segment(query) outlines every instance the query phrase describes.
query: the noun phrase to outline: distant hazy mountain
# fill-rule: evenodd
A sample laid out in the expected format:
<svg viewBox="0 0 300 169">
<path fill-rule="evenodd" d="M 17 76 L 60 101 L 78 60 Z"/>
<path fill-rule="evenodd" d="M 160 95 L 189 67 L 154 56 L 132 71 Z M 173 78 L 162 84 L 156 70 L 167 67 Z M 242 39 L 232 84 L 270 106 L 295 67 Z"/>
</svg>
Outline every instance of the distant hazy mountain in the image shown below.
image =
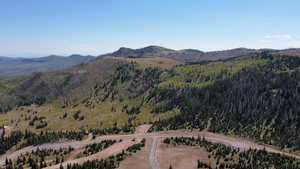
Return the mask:
<svg viewBox="0 0 300 169">
<path fill-rule="evenodd" d="M 248 57 L 255 56 L 265 51 L 284 54 L 300 56 L 300 49 L 287 49 L 283 50 L 263 49 L 255 49 L 239 48 L 221 51 L 205 52 L 198 50 L 193 49 L 175 50 L 162 47 L 158 46 L 150 46 L 138 49 L 134 49 L 122 47 L 118 50 L 112 53 L 98 56 L 100 57 L 108 56 L 121 57 L 131 57 L 135 58 L 154 57 L 162 57 L 169 58 L 184 62 L 195 62 L 208 61 L 221 60 L 238 57 Z M 95 58 L 91 56 L 73 55 L 66 57 L 52 55 L 47 57 L 35 58 L 20 58 L 0 57 L 0 76 L 6 76 L 21 75 L 30 74 L 34 72 L 45 72 L 62 70 L 77 65 L 81 63 L 87 62 Z"/>
<path fill-rule="evenodd" d="M 243 57 L 243 56 L 247 57 L 255 55 L 260 53 L 264 51 L 279 52 L 297 55 L 300 55 L 300 49 L 272 50 L 274 49 L 255 49 L 239 48 L 221 51 L 205 52 L 193 49 L 176 50 L 168 49 L 163 47 L 155 46 L 148 46 L 148 47 L 137 49 L 133 49 L 122 47 L 117 51 L 106 55 L 117 57 L 134 57 L 138 58 L 141 57 L 165 57 L 174 59 L 179 61 L 188 62 L 198 62 L 205 61 L 222 60 L 230 58 L 239 57 Z"/>
<path fill-rule="evenodd" d="M 21 75 L 30 74 L 34 72 L 44 72 L 61 70 L 77 65 L 81 63 L 87 62 L 93 59 L 95 57 L 90 56 L 74 55 L 67 57 L 52 55 L 50 56 L 38 58 L 19 58 L 1 57 L 0 55 L 0 76 L 6 76 Z"/>
</svg>

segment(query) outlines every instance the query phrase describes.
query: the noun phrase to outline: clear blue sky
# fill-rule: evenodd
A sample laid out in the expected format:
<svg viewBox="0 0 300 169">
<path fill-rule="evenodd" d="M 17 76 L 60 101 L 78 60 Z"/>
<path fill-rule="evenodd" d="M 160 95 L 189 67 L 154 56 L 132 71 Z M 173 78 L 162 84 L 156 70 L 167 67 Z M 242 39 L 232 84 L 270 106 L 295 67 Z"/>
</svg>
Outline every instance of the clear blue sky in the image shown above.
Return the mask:
<svg viewBox="0 0 300 169">
<path fill-rule="evenodd" d="M 74 53 L 98 55 L 116 50 L 122 46 L 136 48 L 152 45 L 159 45 L 173 49 L 194 48 L 206 51 L 226 49 L 239 47 L 258 48 L 279 48 L 300 47 L 300 0 L 295 0 L 0 0 L 0 55 L 11 56 L 36 57 L 51 54 L 61 54 L 66 55 Z"/>
</svg>

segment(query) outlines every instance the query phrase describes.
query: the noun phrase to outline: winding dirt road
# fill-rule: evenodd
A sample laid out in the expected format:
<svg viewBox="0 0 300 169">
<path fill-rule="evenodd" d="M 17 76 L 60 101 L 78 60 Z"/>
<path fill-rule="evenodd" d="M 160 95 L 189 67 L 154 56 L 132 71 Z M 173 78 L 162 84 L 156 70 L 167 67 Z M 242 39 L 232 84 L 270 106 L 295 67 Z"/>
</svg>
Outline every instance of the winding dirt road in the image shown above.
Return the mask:
<svg viewBox="0 0 300 169">
<path fill-rule="evenodd" d="M 151 139 L 153 140 L 151 150 L 149 156 L 149 162 L 152 169 L 160 169 L 157 160 L 157 149 L 158 145 L 162 139 L 166 138 L 175 137 L 195 137 L 193 138 L 201 137 L 205 137 L 205 139 L 211 142 L 218 143 L 237 148 L 243 150 L 251 148 L 256 149 L 265 149 L 269 152 L 279 153 L 294 157 L 300 159 L 300 156 L 284 152 L 268 147 L 263 146 L 249 140 L 241 138 L 236 138 L 213 133 L 205 132 L 196 132 L 174 131 L 164 131 L 166 132 L 144 133 L 136 133 L 129 135 L 116 135 L 100 136 L 93 140 L 73 141 L 53 143 L 50 143 L 37 146 L 30 146 L 14 152 L 6 154 L 0 158 L 0 165 L 4 165 L 6 158 L 11 159 L 15 159 L 22 154 L 38 149 L 36 148 L 43 149 L 56 149 L 65 148 L 70 146 L 76 149 L 84 148 L 87 145 L 94 143 L 99 143 L 104 140 L 123 140 L 120 144 L 120 146 L 123 142 L 127 142 L 131 140 Z M 79 161 L 82 162 L 90 159 L 91 158 L 86 158 Z M 101 158 L 105 157 L 105 155 L 94 156 Z M 122 151 L 122 148 L 117 150 Z M 50 167 L 55 168 L 56 167 Z"/>
</svg>

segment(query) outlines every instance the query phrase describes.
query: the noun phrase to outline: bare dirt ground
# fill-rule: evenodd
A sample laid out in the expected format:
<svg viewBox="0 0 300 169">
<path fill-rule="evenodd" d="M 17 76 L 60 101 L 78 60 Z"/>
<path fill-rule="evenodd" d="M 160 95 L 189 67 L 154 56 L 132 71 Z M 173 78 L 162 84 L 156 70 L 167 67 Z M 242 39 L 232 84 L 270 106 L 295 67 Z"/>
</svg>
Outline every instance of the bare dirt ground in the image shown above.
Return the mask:
<svg viewBox="0 0 300 169">
<path fill-rule="evenodd" d="M 210 164 L 210 159 L 208 158 L 208 154 L 204 148 L 185 146 L 177 146 L 175 147 L 170 145 L 160 144 L 157 152 L 158 156 L 158 161 L 160 168 L 165 169 L 169 169 L 170 165 L 175 169 L 196 169 L 197 167 L 197 160 L 199 160 L 207 164 Z"/>
<path fill-rule="evenodd" d="M 140 151 L 134 154 L 120 163 L 120 165 L 119 169 L 151 169 L 150 165 L 149 164 L 149 156 L 152 144 L 152 139 L 148 139 L 147 138 L 145 147 Z"/>
<path fill-rule="evenodd" d="M 150 125 L 144 124 L 146 125 L 141 125 L 137 127 L 134 134 L 143 134 L 147 133 L 147 132 L 151 127 L 151 125 Z"/>
<path fill-rule="evenodd" d="M 224 145 L 242 149 L 247 149 L 252 148 L 263 149 L 264 147 L 256 143 L 245 138 L 240 138 L 228 136 L 226 136 L 222 134 L 218 134 L 207 132 L 190 131 L 182 130 L 176 130 L 174 131 L 164 131 L 160 132 L 150 133 L 150 135 L 158 135 L 162 137 L 162 138 L 171 137 L 204 137 L 209 141 L 211 142 L 224 144 Z"/>
<path fill-rule="evenodd" d="M 254 142 L 244 138 L 239 138 L 227 136 L 220 134 L 211 133 L 207 132 L 187 131 L 182 130 L 172 131 L 157 132 L 151 133 L 146 133 L 150 126 L 148 125 L 143 125 L 137 128 L 135 134 L 121 135 L 112 135 L 100 136 L 92 140 L 89 139 L 81 141 L 69 141 L 53 143 L 49 143 L 37 146 L 31 146 L 14 152 L 10 152 L 0 157 L 0 165 L 4 164 L 6 158 L 10 159 L 14 159 L 23 154 L 35 150 L 39 147 L 41 149 L 56 149 L 68 147 L 70 146 L 78 150 L 89 144 L 95 143 L 99 143 L 104 140 L 123 140 L 123 141 L 114 145 L 103 151 L 88 157 L 71 160 L 64 163 L 65 166 L 68 163 L 81 163 L 87 160 L 99 159 L 109 157 L 107 156 L 113 155 L 120 152 L 130 146 L 134 144 L 144 138 L 149 142 L 151 139 L 150 148 L 150 152 L 148 156 L 148 163 L 151 169 L 160 169 L 159 162 L 161 155 L 158 154 L 162 151 L 158 149 L 160 143 L 164 138 L 177 137 L 205 137 L 208 141 L 222 144 L 243 150 L 250 149 L 248 148 L 257 149 L 265 149 L 270 152 L 279 153 L 294 157 L 300 159 L 300 156 L 293 154 L 281 151 L 271 147 L 265 146 L 260 145 Z M 147 163 L 145 158 L 146 154 L 145 152 L 138 156 L 134 156 L 131 160 L 127 161 L 127 164 L 131 164 L 132 162 L 136 162 L 134 166 L 139 164 L 143 160 Z M 175 149 L 174 156 L 175 159 L 181 159 L 180 151 Z M 145 151 L 149 151 L 149 147 L 147 147 Z M 170 152 L 169 156 L 173 155 L 173 152 Z M 59 166 L 54 166 L 53 168 L 59 168 Z M 126 169 L 126 162 L 124 165 L 125 169 Z M 182 164 L 189 163 L 187 162 L 183 162 Z M 134 139 L 137 141 L 130 141 Z M 190 151 L 196 153 L 194 150 Z M 162 165 L 163 169 L 166 167 Z M 179 165 L 178 163 L 173 165 Z"/>
<path fill-rule="evenodd" d="M 115 155 L 121 152 L 131 146 L 135 144 L 136 144 L 142 140 L 136 140 L 134 141 L 130 140 L 126 140 L 115 144 L 100 152 L 90 156 L 77 159 L 67 161 L 61 164 L 65 167 L 67 167 L 68 164 L 73 164 L 77 163 L 80 164 L 84 162 L 89 160 L 104 159 L 109 157 L 110 156 Z M 45 168 L 47 169 L 56 169 L 60 167 L 60 163 L 59 165 L 56 165 Z"/>
<path fill-rule="evenodd" d="M 4 136 L 8 136 L 12 133 L 11 132 L 15 130 L 15 128 L 10 126 L 4 126 L 4 129 L 1 128 L 0 131 L 0 136 L 2 136 L 3 132 L 5 132 Z"/>
</svg>

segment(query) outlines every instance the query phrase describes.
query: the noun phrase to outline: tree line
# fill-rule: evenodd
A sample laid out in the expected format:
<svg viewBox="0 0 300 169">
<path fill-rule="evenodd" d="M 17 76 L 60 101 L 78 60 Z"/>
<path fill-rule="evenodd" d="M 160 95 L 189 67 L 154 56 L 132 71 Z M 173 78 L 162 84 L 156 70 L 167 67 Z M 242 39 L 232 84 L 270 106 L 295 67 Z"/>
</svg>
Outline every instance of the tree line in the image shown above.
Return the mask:
<svg viewBox="0 0 300 169">
<path fill-rule="evenodd" d="M 245 68 L 231 76 L 204 87 L 188 87 L 179 89 L 167 88 L 157 88 L 152 95 L 153 99 L 158 103 L 164 103 L 162 108 L 155 111 L 157 113 L 171 111 L 175 108 L 180 109 L 181 113 L 170 119 L 155 122 L 152 130 L 175 129 L 185 128 L 188 129 L 196 129 L 200 130 L 207 129 L 212 132 L 231 134 L 248 137 L 267 144 L 274 145 L 287 150 L 300 150 L 300 144 L 300 70 L 299 72 L 300 61 L 300 57 L 282 56 L 277 56 L 265 54 L 259 57 L 267 59 L 267 63 L 263 65 L 258 65 L 253 67 Z"/>
<path fill-rule="evenodd" d="M 229 147 L 222 144 L 214 143 L 208 141 L 203 137 L 194 138 L 186 137 L 177 137 L 175 138 L 166 138 L 163 142 L 166 144 L 171 144 L 175 146 L 179 145 L 196 146 L 205 148 L 208 153 L 208 157 L 213 162 L 210 164 L 205 163 L 200 160 L 199 159 L 196 163 L 197 168 L 208 169 L 216 168 L 217 169 L 250 169 L 248 168 L 255 169 L 300 169 L 300 160 L 295 158 L 280 154 L 267 152 L 265 149 L 261 150 L 255 149 L 241 150 L 237 148 Z"/>
</svg>

